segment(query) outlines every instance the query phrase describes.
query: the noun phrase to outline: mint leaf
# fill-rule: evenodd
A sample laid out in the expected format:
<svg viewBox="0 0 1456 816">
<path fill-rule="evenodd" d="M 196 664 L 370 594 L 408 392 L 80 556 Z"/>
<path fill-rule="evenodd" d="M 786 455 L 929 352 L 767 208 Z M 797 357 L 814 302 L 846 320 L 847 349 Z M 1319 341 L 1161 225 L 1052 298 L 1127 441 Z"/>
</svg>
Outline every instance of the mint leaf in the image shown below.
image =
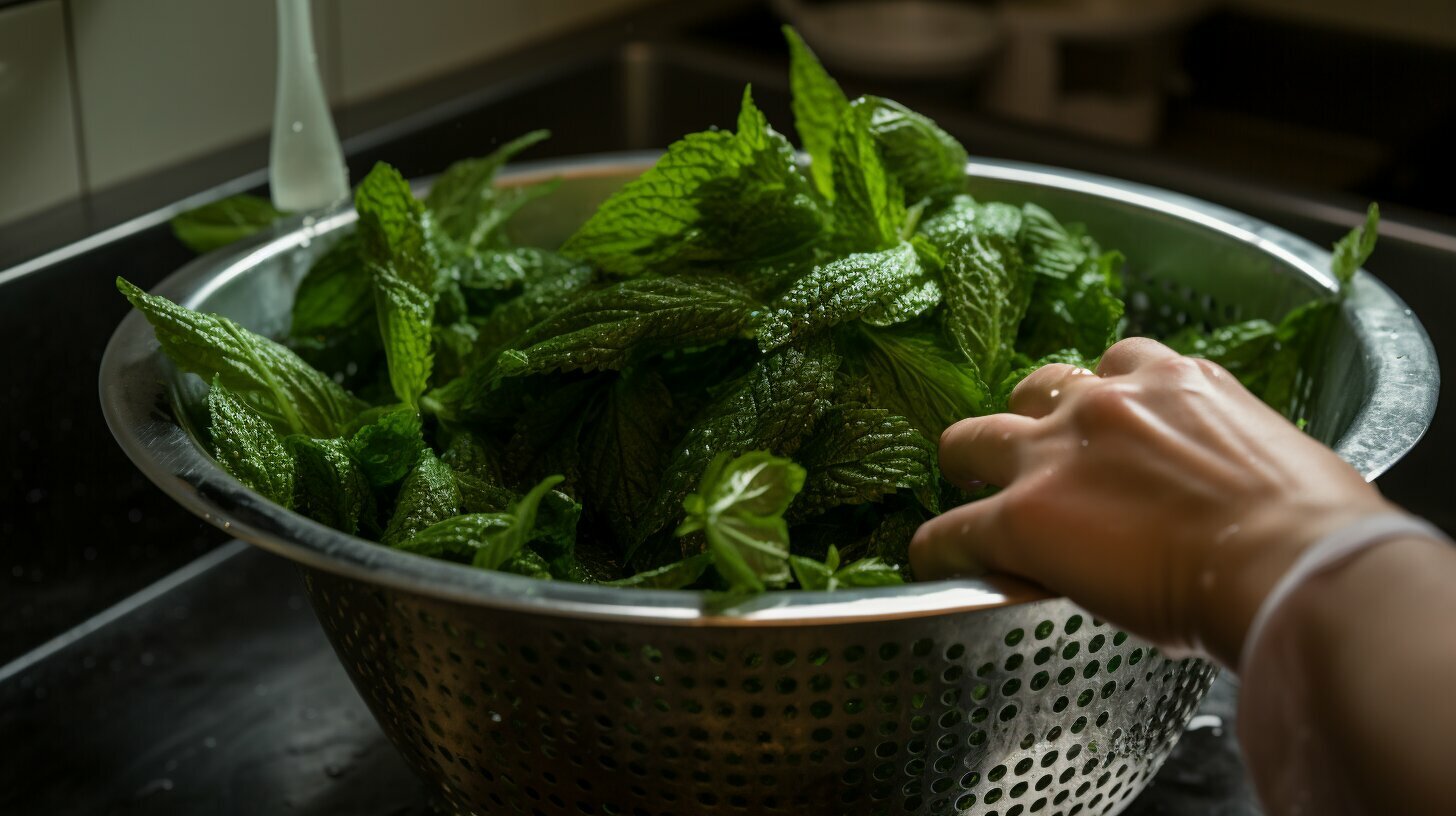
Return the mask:
<svg viewBox="0 0 1456 816">
<path fill-rule="evenodd" d="M 1021 328 L 1020 347 L 1029 355 L 1042 356 L 1067 348 L 1076 349 L 1089 359 L 1094 359 L 1120 338 L 1125 307 L 1121 297 L 1121 282 L 1118 270 L 1122 264 L 1121 253 L 1110 252 L 1091 256 L 1074 274 L 1063 280 L 1038 275 L 1032 301 Z"/>
<path fill-rule="evenodd" d="M 768 352 L 806 334 L 856 319 L 883 326 L 905 321 L 934 308 L 940 301 L 940 288 L 935 281 L 923 273 L 914 250 L 909 243 L 901 242 L 889 250 L 852 254 L 816 268 L 795 283 L 776 302 L 758 332 L 759 346 Z"/>
<path fill-rule="evenodd" d="M 862 98 L 853 102 L 840 120 L 831 154 L 835 195 L 833 211 L 835 236 L 842 245 L 850 250 L 869 251 L 891 247 L 899 243 L 906 216 L 903 190 L 887 175 L 869 127 L 874 105 Z"/>
<path fill-rule="evenodd" d="M 595 282 L 596 274 L 590 267 L 573 262 L 563 256 L 539 250 L 518 250 L 524 254 L 502 262 L 519 266 L 523 289 L 518 296 L 494 306 L 485 305 L 489 310 L 484 319 L 477 323 L 480 347 L 499 350 L 525 331 L 561 309 Z M 466 296 L 469 300 L 474 290 L 466 287 Z"/>
<path fill-rule="evenodd" d="M 244 401 L 226 389 L 218 379 L 214 379 L 207 397 L 214 456 L 227 471 L 248 488 L 287 508 L 292 507 L 295 477 L 294 461 L 271 425 Z"/>
<path fill-rule="evenodd" d="M 884 168 L 910 202 L 924 199 L 942 201 L 965 190 L 968 156 L 960 143 L 928 118 L 912 111 L 895 101 L 877 97 L 867 97 L 866 103 L 870 111 L 868 127 L 878 149 Z"/>
<path fill-rule="evenodd" d="M 585 261 L 613 276 L 631 277 L 667 265 L 700 263 L 731 264 L 742 261 L 760 261 L 765 254 L 783 253 L 816 237 L 822 219 L 805 180 L 794 165 L 792 147 L 772 130 L 745 90 L 737 134 L 715 131 L 691 134 L 672 144 L 655 166 L 608 199 L 561 248 L 567 256 Z"/>
<path fill-rule="evenodd" d="M 517 348 L 505 352 L 495 361 L 494 376 L 521 376 L 549 371 L 590 371 L 621 368 L 630 358 L 677 348 L 704 345 L 746 335 L 760 306 L 741 285 L 728 278 L 697 275 L 692 276 L 627 280 L 584 295 L 523 335 Z"/>
<path fill-rule="evenodd" d="M 374 510 L 372 494 L 360 468 L 353 458 L 348 443 L 341 439 L 313 439 L 299 435 L 285 437 L 284 443 L 294 458 L 296 473 L 294 506 L 298 511 L 319 522 L 348 534 L 358 533 L 361 523 L 369 523 Z"/>
<path fill-rule="evenodd" d="M 326 335 L 359 325 L 373 317 L 373 291 L 368 270 L 359 256 L 361 243 L 358 232 L 351 232 L 340 239 L 314 263 L 300 283 L 294 295 L 290 335 L 296 338 Z"/>
<path fill-rule="evenodd" d="M 542 501 L 555 485 L 563 481 L 560 475 L 548 477 L 535 486 L 515 504 L 507 515 L 509 522 L 505 528 L 485 535 L 472 557 L 472 565 L 486 569 L 496 569 L 520 552 L 531 539 L 536 525 L 538 510 Z"/>
<path fill-rule="evenodd" d="M 1030 287 L 1025 279 L 1020 257 L 1013 244 L 995 234 L 971 232 L 959 236 L 939 249 L 941 258 L 940 280 L 945 302 L 944 321 L 946 332 L 955 347 L 982 372 L 994 379 L 1004 370 L 1012 354 L 1018 326 L 1028 306 Z"/>
<path fill-rule="evenodd" d="M 1334 245 L 1332 255 L 1331 270 L 1342 287 L 1349 283 L 1354 274 L 1366 261 L 1372 253 L 1376 244 L 1379 219 L 1379 209 L 1377 204 L 1371 203 L 1368 207 L 1365 223 L 1355 228 Z"/>
<path fill-rule="evenodd" d="M 714 563 L 711 553 L 702 553 L 653 569 L 640 572 L 626 578 L 604 582 L 609 586 L 628 587 L 650 589 L 683 589 L 698 581 L 704 573 Z"/>
<path fill-rule="evenodd" d="M 790 54 L 790 81 L 795 128 L 810 159 L 809 169 L 816 188 L 825 199 L 832 200 L 834 195 L 832 150 L 835 142 L 837 126 L 850 104 L 837 83 L 829 75 L 812 52 L 792 27 L 784 26 L 782 30 L 788 43 Z"/>
<path fill-rule="evenodd" d="M 398 549 L 429 557 L 449 559 L 468 563 L 487 542 L 504 535 L 514 524 L 514 516 L 504 512 L 491 513 L 478 513 L 455 516 L 436 523 L 405 540 L 394 545 Z"/>
<path fill-rule="evenodd" d="M 540 189 L 522 188 L 499 189 L 495 187 L 495 177 L 502 166 L 519 153 L 549 137 L 549 130 L 535 130 L 508 142 L 487 156 L 459 161 L 447 168 L 435 181 L 425 201 L 441 231 L 470 251 L 489 244 L 500 227 L 525 201 L 549 191 L 550 187 Z"/>
<path fill-rule="evenodd" d="M 1119 270 L 1123 257 L 1116 252 L 1103 253 L 1092 240 L 1076 229 L 1066 228 L 1044 210 L 1034 205 L 1025 205 L 1023 209 L 1023 224 L 1019 240 L 1029 270 L 1035 279 L 1032 301 L 1021 330 L 1020 345 L 1023 351 L 1033 357 L 1048 355 L 1062 349 L 1076 349 L 1089 359 L 1096 358 L 1120 337 L 1121 323 L 1125 308 L 1121 298 L 1122 287 Z"/>
<path fill-rule="evenodd" d="M 601 414 L 585 427 L 582 448 L 582 485 L 585 496 L 594 513 L 619 548 L 625 549 L 631 543 L 642 516 L 657 494 L 661 474 L 670 455 L 680 408 L 657 372 L 638 369 L 624 373 L 611 387 Z"/>
<path fill-rule="evenodd" d="M 1061 224 L 1046 210 L 1034 204 L 1025 204 L 1022 209 L 1021 228 L 1017 237 L 1025 257 L 1027 268 L 1033 273 L 1061 280 L 1067 279 L 1079 271 L 1093 252 L 1083 237 L 1070 231 Z"/>
<path fill-rule="evenodd" d="M 288 213 L 275 209 L 267 199 L 247 194 L 242 194 L 226 198 L 183 213 L 173 218 L 170 223 L 174 235 L 186 246 L 198 253 L 207 253 L 232 243 L 269 227 L 280 219 L 287 217 Z"/>
<path fill-rule="evenodd" d="M 1084 368 L 1092 368 L 1092 362 L 1075 349 L 1063 349 L 1049 354 L 1033 361 L 1018 359 L 1019 366 L 1007 374 L 1000 382 L 991 401 L 988 413 L 1002 413 L 1009 411 L 1008 402 L 1012 391 L 1023 379 L 1034 371 L 1046 365 L 1054 363 L 1066 364 Z"/>
<path fill-rule="evenodd" d="M 930 440 L 937 440 L 944 429 L 960 419 L 983 413 L 989 391 L 975 365 L 941 344 L 933 333 L 922 329 L 878 330 L 865 327 L 853 339 L 858 353 L 849 357 L 851 368 L 867 377 L 874 404 L 906 417 Z"/>
<path fill-rule="evenodd" d="M 949 246 L 965 235 L 973 232 L 998 236 L 1010 242 L 1021 241 L 1026 229 L 1022 208 L 999 202 L 977 202 L 968 195 L 961 194 L 954 197 L 941 209 L 933 215 L 920 221 L 918 233 L 935 246 L 942 248 Z"/>
<path fill-rule="evenodd" d="M 423 555 L 470 561 L 474 566 L 485 569 L 500 569 L 522 552 L 533 531 L 538 506 L 543 497 L 562 477 L 556 476 L 544 480 L 518 501 L 509 513 L 479 513 L 455 516 L 433 524 L 396 545 L 400 549 Z"/>
<path fill-rule="evenodd" d="M 874 557 L 859 560 L 837 570 L 834 575 L 831 589 L 844 588 L 860 588 L 899 585 L 905 583 L 899 567 Z"/>
<path fill-rule="evenodd" d="M 863 558 L 841 568 L 839 551 L 831 544 L 825 562 L 802 556 L 791 556 L 790 561 L 794 574 L 802 589 L 810 591 L 831 591 L 843 588 L 858 588 L 904 584 L 898 568 L 876 557 Z"/>
<path fill-rule="evenodd" d="M 372 409 L 363 416 L 366 420 L 350 439 L 350 444 L 355 460 L 372 486 L 381 487 L 393 484 L 404 478 L 415 464 L 420 454 L 426 447 L 423 437 L 421 418 L 416 410 L 408 406 L 394 406 Z"/>
<path fill-rule="evenodd" d="M 396 545 L 435 523 L 459 514 L 462 502 L 453 471 L 430 451 L 425 450 L 401 486 L 395 509 L 380 541 L 387 545 Z"/>
<path fill-rule="evenodd" d="M 537 511 L 537 517 L 529 539 L 530 547 L 543 558 L 553 576 L 560 579 L 580 581 L 584 577 L 575 557 L 578 524 L 582 513 L 582 505 L 561 491 L 551 490 L 543 496 Z"/>
<path fill-rule="evenodd" d="M 548 580 L 554 577 L 549 565 L 543 557 L 529 548 L 522 550 L 501 566 L 499 570 L 541 580 Z"/>
<path fill-rule="evenodd" d="M 820 424 L 820 430 L 807 440 L 795 457 L 808 473 L 803 491 L 792 509 L 797 517 L 811 516 L 840 505 L 873 502 L 899 489 L 908 489 L 927 486 L 935 475 L 935 447 L 907 420 L 882 409 L 842 402 L 830 409 Z"/>
<path fill-rule="evenodd" d="M 297 433 L 319 437 L 339 436 L 343 427 L 366 406 L 329 378 L 308 365 L 292 351 L 271 340 L 251 332 L 224 317 L 192 311 L 159 296 L 150 295 L 123 279 L 117 278 L 117 288 L 150 321 L 163 350 L 180 369 L 212 380 L 215 374 L 225 387 L 237 394 L 281 433 Z"/>
<path fill-rule="evenodd" d="M 718 452 L 765 450 L 791 456 L 829 406 L 840 359 L 827 342 L 819 341 L 803 347 L 787 346 L 759 361 L 703 412 L 685 435 L 663 475 L 656 498 L 643 517 L 636 541 L 626 552 L 628 560 L 633 559 L 644 540 L 666 526 L 692 488 L 692 483 Z"/>
<path fill-rule="evenodd" d="M 440 264 L 431 239 L 433 228 L 422 204 L 413 195 L 408 183 L 394 167 L 378 162 L 355 190 L 355 207 L 358 213 L 358 229 L 362 246 L 362 256 L 370 267 L 388 267 L 402 280 L 424 292 L 433 293 L 437 287 Z"/>
<path fill-rule="evenodd" d="M 475 436 L 468 432 L 460 432 L 454 438 L 441 458 L 453 470 L 462 501 L 462 509 L 468 514 L 504 512 L 518 497 L 515 493 L 503 486 L 499 464 Z"/>
<path fill-rule="evenodd" d="M 374 298 L 380 334 L 387 361 L 390 384 L 395 395 L 400 401 L 417 407 L 421 396 L 427 388 L 434 362 L 432 325 L 434 313 L 434 302 L 430 294 L 396 274 L 390 266 L 372 266 L 371 271 L 374 290 Z"/>
<path fill-rule="evenodd" d="M 709 552 L 718 571 L 729 582 L 730 592 L 757 592 L 786 585 L 790 579 L 788 530 L 783 514 L 804 483 L 805 471 L 790 460 L 762 451 L 755 451 L 736 457 L 727 452 L 718 454 L 704 473 L 697 492 L 689 495 L 682 502 L 688 516 L 675 532 L 678 537 L 701 531 L 707 539 Z"/>
</svg>

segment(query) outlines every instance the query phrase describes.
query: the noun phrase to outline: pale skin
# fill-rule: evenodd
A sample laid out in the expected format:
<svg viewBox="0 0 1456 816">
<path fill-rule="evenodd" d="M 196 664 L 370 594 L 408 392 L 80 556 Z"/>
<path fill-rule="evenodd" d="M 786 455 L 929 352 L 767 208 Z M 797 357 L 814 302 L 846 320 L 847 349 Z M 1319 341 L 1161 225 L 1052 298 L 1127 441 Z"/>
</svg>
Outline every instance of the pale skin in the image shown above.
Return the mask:
<svg viewBox="0 0 1456 816">
<path fill-rule="evenodd" d="M 1151 339 L 1131 338 L 1109 348 L 1094 372 L 1058 364 L 1034 371 L 1011 395 L 1009 413 L 963 420 L 944 431 L 939 448 L 944 476 L 966 488 L 982 482 L 1004 488 L 989 498 L 954 509 L 922 525 L 911 545 L 912 568 L 921 581 L 988 570 L 1031 580 L 1166 648 L 1201 653 L 1245 675 L 1240 730 L 1250 772 L 1270 813 L 1456 813 L 1456 775 L 1451 772 L 1456 736 L 1456 591 L 1456 548 L 1418 535 L 1387 541 L 1305 584 L 1291 596 L 1266 634 L 1250 667 L 1238 665 L 1246 632 L 1263 599 L 1300 553 L 1327 533 L 1368 515 L 1399 512 L 1346 463 L 1266 406 L 1215 363 L 1183 357 Z M 1290 771 L 1289 755 L 1303 750 L 1311 767 Z M 1324 791 L 1334 803 L 1303 799 L 1311 788 Z"/>
</svg>

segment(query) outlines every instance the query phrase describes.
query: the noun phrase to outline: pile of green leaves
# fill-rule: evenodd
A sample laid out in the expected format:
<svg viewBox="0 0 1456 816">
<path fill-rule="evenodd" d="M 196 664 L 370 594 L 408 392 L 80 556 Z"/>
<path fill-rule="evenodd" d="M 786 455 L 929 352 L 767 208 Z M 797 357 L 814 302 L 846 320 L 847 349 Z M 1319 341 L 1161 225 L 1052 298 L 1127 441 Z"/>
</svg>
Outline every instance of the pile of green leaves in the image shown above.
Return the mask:
<svg viewBox="0 0 1456 816">
<path fill-rule="evenodd" d="M 1124 312 L 1119 257 L 1038 207 L 975 200 L 965 193 L 966 151 L 932 121 L 886 98 L 847 98 L 792 30 L 788 30 L 795 127 L 810 161 L 805 169 L 745 91 L 736 128 L 691 134 L 671 145 L 654 167 L 618 191 L 557 250 L 514 246 L 505 229 L 512 215 L 552 186 L 495 186 L 498 168 L 546 134 L 530 133 L 486 157 L 453 165 L 420 201 L 395 169 L 379 164 L 356 189 L 357 226 L 318 260 L 297 291 L 290 336 L 277 343 L 216 315 L 197 314 L 119 281 L 123 293 L 151 320 L 163 348 L 181 368 L 210 379 L 211 445 L 219 462 L 246 486 L 331 527 L 416 553 L 535 577 L 630 586 L 752 592 L 795 586 L 818 591 L 902 582 L 909 536 L 929 516 L 972 498 L 941 479 L 934 450 L 941 431 L 961 418 L 1000 410 L 1016 381 L 1048 359 L 1088 363 L 1120 336 Z M 1298 349 L 1298 316 L 1282 324 L 1254 323 L 1179 338 L 1183 347 L 1242 366 L 1240 375 L 1275 389 L 1283 374 L 1272 348 Z"/>
</svg>

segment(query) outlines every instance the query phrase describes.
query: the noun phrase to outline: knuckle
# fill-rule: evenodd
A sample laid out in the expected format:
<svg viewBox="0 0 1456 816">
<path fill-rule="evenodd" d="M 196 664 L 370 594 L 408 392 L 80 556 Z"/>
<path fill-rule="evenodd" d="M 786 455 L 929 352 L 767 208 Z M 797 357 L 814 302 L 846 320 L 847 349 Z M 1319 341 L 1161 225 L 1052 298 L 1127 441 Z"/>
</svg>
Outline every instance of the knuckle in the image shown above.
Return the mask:
<svg viewBox="0 0 1456 816">
<path fill-rule="evenodd" d="M 1176 380 L 1202 376 L 1204 372 L 1199 360 L 1184 356 L 1177 356 L 1160 360 L 1149 366 L 1149 374 L 1157 379 L 1165 379 Z"/>
<path fill-rule="evenodd" d="M 1108 384 L 1099 388 L 1090 389 L 1077 401 L 1077 414 L 1080 421 L 1085 424 L 1096 427 L 1117 426 L 1124 425 L 1132 421 L 1135 416 L 1134 402 L 1136 398 L 1129 389 L 1116 385 Z"/>
</svg>

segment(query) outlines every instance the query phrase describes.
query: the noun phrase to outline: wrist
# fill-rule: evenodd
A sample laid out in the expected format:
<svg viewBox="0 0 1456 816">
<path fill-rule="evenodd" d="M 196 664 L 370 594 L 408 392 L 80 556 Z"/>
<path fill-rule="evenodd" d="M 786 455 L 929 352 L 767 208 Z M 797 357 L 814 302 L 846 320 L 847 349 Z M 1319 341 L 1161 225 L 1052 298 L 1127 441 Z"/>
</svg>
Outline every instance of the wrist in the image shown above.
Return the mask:
<svg viewBox="0 0 1456 816">
<path fill-rule="evenodd" d="M 1272 503 L 1261 511 L 1245 515 L 1239 525 L 1205 550 L 1207 554 L 1195 584 L 1190 642 L 1224 666 L 1237 670 L 1250 627 L 1270 594 L 1309 549 L 1333 533 L 1373 517 L 1404 512 L 1372 491 L 1369 499 L 1353 501 L 1340 506 L 1294 502 Z"/>
</svg>

